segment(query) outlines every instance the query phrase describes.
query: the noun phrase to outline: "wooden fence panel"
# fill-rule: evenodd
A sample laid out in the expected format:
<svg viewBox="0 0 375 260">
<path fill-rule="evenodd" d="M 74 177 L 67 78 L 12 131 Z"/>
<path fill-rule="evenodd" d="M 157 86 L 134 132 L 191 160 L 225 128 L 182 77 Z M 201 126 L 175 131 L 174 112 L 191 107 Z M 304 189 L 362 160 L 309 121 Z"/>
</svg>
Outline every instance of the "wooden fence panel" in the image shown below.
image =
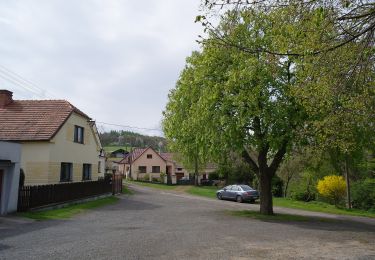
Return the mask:
<svg viewBox="0 0 375 260">
<path fill-rule="evenodd" d="M 97 181 L 80 182 L 72 183 L 54 184 L 48 185 L 28 186 L 20 187 L 19 191 L 18 204 L 18 211 L 26 211 L 33 208 L 54 204 L 61 203 L 84 198 L 107 193 L 113 192 L 113 194 L 118 194 L 114 192 L 113 183 L 118 183 L 113 181 L 112 185 L 110 180 L 99 180 Z"/>
</svg>

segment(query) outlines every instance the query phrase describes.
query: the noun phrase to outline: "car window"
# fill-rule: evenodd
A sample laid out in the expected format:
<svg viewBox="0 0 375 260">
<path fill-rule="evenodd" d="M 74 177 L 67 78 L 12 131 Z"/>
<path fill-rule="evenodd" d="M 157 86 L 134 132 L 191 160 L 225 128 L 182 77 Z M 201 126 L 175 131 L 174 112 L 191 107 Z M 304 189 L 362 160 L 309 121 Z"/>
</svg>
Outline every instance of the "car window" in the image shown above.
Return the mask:
<svg viewBox="0 0 375 260">
<path fill-rule="evenodd" d="M 253 190 L 250 186 L 246 185 L 241 185 L 239 186 L 243 189 L 242 190 L 246 191 Z"/>
<path fill-rule="evenodd" d="M 224 189 L 229 190 L 233 187 L 230 185 L 225 187 L 224 188 Z"/>
</svg>

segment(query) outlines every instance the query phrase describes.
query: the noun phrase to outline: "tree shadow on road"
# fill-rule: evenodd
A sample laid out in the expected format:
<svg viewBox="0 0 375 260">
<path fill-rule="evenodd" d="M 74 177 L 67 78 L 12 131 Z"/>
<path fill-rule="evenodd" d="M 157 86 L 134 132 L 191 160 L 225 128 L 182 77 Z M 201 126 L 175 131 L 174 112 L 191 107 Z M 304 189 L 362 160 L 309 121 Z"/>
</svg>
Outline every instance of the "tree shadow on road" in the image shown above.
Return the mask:
<svg viewBox="0 0 375 260">
<path fill-rule="evenodd" d="M 276 223 L 286 225 L 291 225 L 306 229 L 320 230 L 331 231 L 341 231 L 364 232 L 375 232 L 375 220 L 373 224 L 367 223 L 359 221 L 336 218 L 330 218 L 311 216 L 294 215 L 286 214 L 276 214 L 271 216 L 263 215 L 256 211 L 244 210 L 239 211 L 226 211 L 229 215 L 249 218 L 258 220 L 263 222 Z"/>
</svg>

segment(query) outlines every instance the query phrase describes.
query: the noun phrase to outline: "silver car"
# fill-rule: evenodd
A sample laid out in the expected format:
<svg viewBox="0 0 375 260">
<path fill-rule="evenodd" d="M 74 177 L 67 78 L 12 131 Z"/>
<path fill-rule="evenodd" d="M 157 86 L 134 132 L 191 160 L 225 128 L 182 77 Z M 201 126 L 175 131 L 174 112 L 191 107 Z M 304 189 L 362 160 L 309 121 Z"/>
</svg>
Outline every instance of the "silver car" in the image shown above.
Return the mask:
<svg viewBox="0 0 375 260">
<path fill-rule="evenodd" d="M 234 200 L 241 203 L 242 202 L 246 201 L 253 202 L 257 199 L 259 199 L 259 195 L 258 191 L 254 189 L 247 185 L 231 185 L 227 186 L 222 189 L 218 190 L 216 194 L 218 199 L 227 199 Z"/>
</svg>

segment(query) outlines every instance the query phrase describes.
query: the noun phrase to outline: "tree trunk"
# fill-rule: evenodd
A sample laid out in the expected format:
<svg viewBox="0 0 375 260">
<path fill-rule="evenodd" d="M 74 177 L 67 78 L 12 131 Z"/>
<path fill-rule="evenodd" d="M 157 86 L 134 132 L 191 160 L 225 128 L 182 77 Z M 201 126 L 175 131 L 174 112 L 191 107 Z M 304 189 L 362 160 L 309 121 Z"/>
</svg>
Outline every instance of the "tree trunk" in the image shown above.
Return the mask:
<svg viewBox="0 0 375 260">
<path fill-rule="evenodd" d="M 284 190 L 284 198 L 288 197 L 287 196 L 287 194 L 289 183 L 291 179 L 292 178 L 287 177 L 287 179 Z"/>
<path fill-rule="evenodd" d="M 268 171 L 263 171 L 265 172 L 260 172 L 260 213 L 266 215 L 273 215 L 273 211 L 272 192 L 272 174 Z"/>
<path fill-rule="evenodd" d="M 346 156 L 345 161 L 345 175 L 346 183 L 347 199 L 347 208 L 350 209 L 352 208 L 351 202 L 350 189 L 350 178 L 349 173 L 348 160 Z"/>
<path fill-rule="evenodd" d="M 195 166 L 194 164 L 195 168 L 195 185 L 198 186 L 199 184 L 199 172 L 198 165 L 198 161 L 199 160 L 195 159 Z"/>
</svg>

